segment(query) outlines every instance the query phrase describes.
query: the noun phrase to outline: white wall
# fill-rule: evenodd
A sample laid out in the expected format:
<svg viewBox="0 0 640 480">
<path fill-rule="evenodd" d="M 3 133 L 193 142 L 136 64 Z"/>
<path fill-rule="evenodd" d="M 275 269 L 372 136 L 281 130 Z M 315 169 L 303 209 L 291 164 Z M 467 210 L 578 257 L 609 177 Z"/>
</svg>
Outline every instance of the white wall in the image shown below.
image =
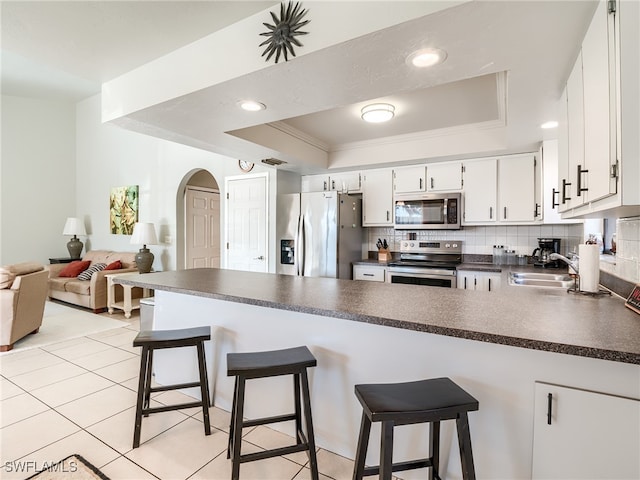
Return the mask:
<svg viewBox="0 0 640 480">
<path fill-rule="evenodd" d="M 50 257 L 68 256 L 66 245 L 69 238 L 61 235 L 67 216 L 76 216 L 75 136 L 75 105 L 68 103 L 2 95 L 2 111 L 0 177 L 0 265 L 26 261 L 37 261 L 47 264 Z"/>
<path fill-rule="evenodd" d="M 101 95 L 96 95 L 77 104 L 77 132 L 76 165 L 78 182 L 76 200 L 77 214 L 85 220 L 88 237 L 85 245 L 90 249 L 108 249 L 120 251 L 137 251 L 141 246 L 131 245 L 129 236 L 111 234 L 109 230 L 109 195 L 111 187 L 129 185 L 139 185 L 139 221 L 155 223 L 160 245 L 148 246 L 155 256 L 153 268 L 157 270 L 172 270 L 181 266 L 176 258 L 179 252 L 176 241 L 179 235 L 177 220 L 177 198 L 182 197 L 185 179 L 198 169 L 205 169 L 213 175 L 219 185 L 221 194 L 224 199 L 224 176 L 241 174 L 237 160 L 228 157 L 129 131 L 113 125 L 101 123 Z M 252 172 L 276 171 L 257 164 Z M 171 238 L 171 243 L 166 243 L 167 236 Z M 224 219 L 221 211 L 221 221 L 224 226 Z"/>
</svg>

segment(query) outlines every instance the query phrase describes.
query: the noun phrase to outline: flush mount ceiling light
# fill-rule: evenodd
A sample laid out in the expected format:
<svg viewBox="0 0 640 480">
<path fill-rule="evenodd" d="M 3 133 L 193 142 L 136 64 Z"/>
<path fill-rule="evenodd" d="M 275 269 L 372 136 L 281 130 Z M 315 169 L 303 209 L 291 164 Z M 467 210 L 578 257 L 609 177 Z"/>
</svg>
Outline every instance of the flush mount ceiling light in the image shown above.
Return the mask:
<svg viewBox="0 0 640 480">
<path fill-rule="evenodd" d="M 414 52 L 407 57 L 407 63 L 419 68 L 430 67 L 441 63 L 445 61 L 447 57 L 447 53 L 445 51 L 435 48 L 426 48 Z"/>
<path fill-rule="evenodd" d="M 540 128 L 545 129 L 550 129 L 557 128 L 558 126 L 558 122 L 556 121 L 548 121 L 540 125 Z"/>
<path fill-rule="evenodd" d="M 393 105 L 384 103 L 379 103 L 377 104 L 371 104 L 366 106 L 362 108 L 361 113 L 361 118 L 366 121 L 372 123 L 380 123 L 385 122 L 391 120 L 394 116 L 395 107 Z"/>
<path fill-rule="evenodd" d="M 242 101 L 238 102 L 239 107 L 246 111 L 257 112 L 255 111 L 265 110 L 266 106 L 263 104 L 255 101 L 249 100 L 244 100 L 246 101 Z"/>
</svg>

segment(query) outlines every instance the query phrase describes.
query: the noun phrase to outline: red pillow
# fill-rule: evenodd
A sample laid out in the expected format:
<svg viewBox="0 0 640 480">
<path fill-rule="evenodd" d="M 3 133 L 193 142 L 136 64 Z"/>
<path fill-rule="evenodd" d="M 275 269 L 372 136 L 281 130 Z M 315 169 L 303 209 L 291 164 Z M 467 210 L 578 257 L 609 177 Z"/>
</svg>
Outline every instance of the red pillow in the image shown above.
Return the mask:
<svg viewBox="0 0 640 480">
<path fill-rule="evenodd" d="M 122 264 L 120 260 L 117 260 L 107 265 L 104 270 L 115 270 L 120 269 L 122 268 Z"/>
<path fill-rule="evenodd" d="M 73 261 L 64 267 L 59 274 L 59 277 L 76 277 L 90 266 L 91 261 L 87 260 L 88 261 Z"/>
</svg>

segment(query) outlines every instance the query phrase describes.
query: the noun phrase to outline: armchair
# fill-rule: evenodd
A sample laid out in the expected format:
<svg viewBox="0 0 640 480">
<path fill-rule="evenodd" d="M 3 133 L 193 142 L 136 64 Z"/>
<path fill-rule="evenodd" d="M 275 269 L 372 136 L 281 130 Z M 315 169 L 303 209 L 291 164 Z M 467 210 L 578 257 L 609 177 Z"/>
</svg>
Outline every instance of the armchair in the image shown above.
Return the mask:
<svg viewBox="0 0 640 480">
<path fill-rule="evenodd" d="M 8 351 L 12 349 L 15 342 L 31 333 L 37 333 L 42 323 L 45 303 L 47 297 L 49 272 L 40 264 L 33 262 L 26 262 L 0 268 L 0 352 Z"/>
</svg>

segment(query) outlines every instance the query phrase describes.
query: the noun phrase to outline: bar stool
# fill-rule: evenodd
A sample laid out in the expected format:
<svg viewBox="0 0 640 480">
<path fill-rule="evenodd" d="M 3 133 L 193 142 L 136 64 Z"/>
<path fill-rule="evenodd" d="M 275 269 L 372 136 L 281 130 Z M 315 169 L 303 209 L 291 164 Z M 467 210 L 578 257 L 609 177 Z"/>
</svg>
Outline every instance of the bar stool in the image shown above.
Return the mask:
<svg viewBox="0 0 640 480">
<path fill-rule="evenodd" d="M 475 476 L 467 412 L 478 410 L 479 406 L 478 401 L 448 378 L 437 378 L 404 383 L 386 384 L 364 384 L 355 386 L 355 394 L 363 407 L 363 412 L 354 469 L 353 480 L 360 480 L 365 476 L 378 474 L 381 480 L 391 480 L 392 472 L 431 467 L 432 477 L 438 479 L 440 421 L 456 419 L 462 467 L 463 479 L 474 480 Z M 419 423 L 430 423 L 430 450 L 428 458 L 397 463 L 393 464 L 393 430 L 395 426 L 416 424 Z M 372 422 L 382 422 L 380 465 L 365 468 L 365 461 Z"/>
<path fill-rule="evenodd" d="M 271 351 L 227 354 L 227 376 L 236 376 L 234 390 L 227 457 L 232 459 L 232 480 L 238 480 L 240 464 L 306 450 L 308 451 L 312 480 L 319 479 L 313 429 L 307 368 L 317 366 L 317 361 L 305 345 L 293 348 Z M 293 389 L 295 409 L 294 413 L 249 420 L 243 418 L 246 380 L 293 374 Z M 246 427 L 276 423 L 295 420 L 296 430 L 296 445 L 241 455 L 242 428 Z M 307 436 L 302 430 L 302 412 L 304 408 Z"/>
<path fill-rule="evenodd" d="M 133 443 L 133 448 L 139 447 L 141 430 L 142 416 L 147 417 L 149 414 L 202 406 L 205 433 L 210 436 L 209 407 L 209 398 L 205 356 L 204 349 L 204 342 L 211 339 L 210 326 L 193 328 L 170 330 L 141 331 L 133 341 L 133 347 L 142 346 L 135 424 Z M 199 381 L 179 384 L 151 387 L 153 359 L 153 352 L 157 349 L 177 348 L 191 346 L 197 347 L 197 351 L 199 371 Z M 158 407 L 149 407 L 151 393 L 187 388 L 200 386 L 201 400 L 192 402 Z"/>
</svg>

